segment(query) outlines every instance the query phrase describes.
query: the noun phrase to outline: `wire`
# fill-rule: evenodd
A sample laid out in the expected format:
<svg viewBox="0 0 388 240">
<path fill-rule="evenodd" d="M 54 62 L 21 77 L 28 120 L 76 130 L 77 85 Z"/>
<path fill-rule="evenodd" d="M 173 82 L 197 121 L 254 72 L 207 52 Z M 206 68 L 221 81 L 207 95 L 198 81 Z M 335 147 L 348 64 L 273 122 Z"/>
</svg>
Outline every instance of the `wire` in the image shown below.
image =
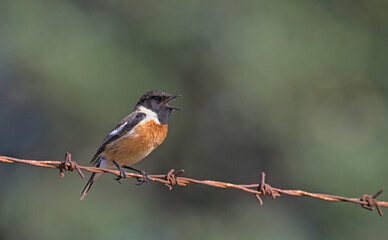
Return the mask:
<svg viewBox="0 0 388 240">
<path fill-rule="evenodd" d="M 380 207 L 388 207 L 388 202 L 382 201 L 376 201 L 376 198 L 383 192 L 383 188 L 374 195 L 364 195 L 360 198 L 353 198 L 317 193 L 312 193 L 300 190 L 285 190 L 273 187 L 265 183 L 265 173 L 261 173 L 261 182 L 258 184 L 236 184 L 211 180 L 198 180 L 186 177 L 180 177 L 180 175 L 186 171 L 182 170 L 176 171 L 172 168 L 167 174 L 153 175 L 149 175 L 149 180 L 161 183 L 163 184 L 171 190 L 173 185 L 184 186 L 188 184 L 198 184 L 221 188 L 231 188 L 241 190 L 253 194 L 262 206 L 263 202 L 261 196 L 267 195 L 272 197 L 274 199 L 282 195 L 286 195 L 304 197 L 309 197 L 327 201 L 340 202 L 349 202 L 359 204 L 365 209 L 373 211 L 375 206 L 380 216 L 384 216 Z M 119 176 L 121 172 L 114 170 L 83 166 L 78 165 L 76 162 L 71 160 L 71 154 L 66 152 L 65 161 L 41 161 L 20 159 L 4 156 L 0 156 L 0 162 L 13 163 L 21 163 L 41 167 L 59 169 L 61 177 L 64 178 L 64 171 L 72 171 L 76 170 L 82 178 L 85 178 L 81 170 L 97 173 L 108 173 Z M 142 174 L 126 173 L 127 178 L 131 178 L 142 179 Z"/>
</svg>

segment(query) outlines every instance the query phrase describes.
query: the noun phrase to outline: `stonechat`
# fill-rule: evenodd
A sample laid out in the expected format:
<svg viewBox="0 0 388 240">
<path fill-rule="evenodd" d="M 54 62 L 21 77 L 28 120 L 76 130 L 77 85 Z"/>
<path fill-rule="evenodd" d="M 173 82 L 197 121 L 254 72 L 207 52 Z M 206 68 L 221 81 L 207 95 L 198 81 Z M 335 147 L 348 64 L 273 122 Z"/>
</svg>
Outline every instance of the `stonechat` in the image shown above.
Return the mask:
<svg viewBox="0 0 388 240">
<path fill-rule="evenodd" d="M 125 178 L 126 174 L 123 168 L 127 168 L 142 174 L 142 178 L 138 178 L 139 184 L 147 181 L 148 176 L 144 171 L 138 170 L 129 166 L 143 159 L 148 155 L 159 145 L 163 142 L 167 134 L 168 127 L 167 122 L 172 110 L 180 110 L 179 108 L 168 105 L 168 102 L 182 95 L 173 95 L 160 91 L 151 91 L 144 94 L 140 99 L 136 105 L 133 112 L 124 118 L 105 138 L 90 162 L 101 168 L 108 168 L 117 167 L 121 174 L 115 180 L 119 181 L 121 178 Z M 102 173 L 93 173 L 91 176 L 82 193 L 80 199 L 83 200 L 93 184 Z"/>
</svg>

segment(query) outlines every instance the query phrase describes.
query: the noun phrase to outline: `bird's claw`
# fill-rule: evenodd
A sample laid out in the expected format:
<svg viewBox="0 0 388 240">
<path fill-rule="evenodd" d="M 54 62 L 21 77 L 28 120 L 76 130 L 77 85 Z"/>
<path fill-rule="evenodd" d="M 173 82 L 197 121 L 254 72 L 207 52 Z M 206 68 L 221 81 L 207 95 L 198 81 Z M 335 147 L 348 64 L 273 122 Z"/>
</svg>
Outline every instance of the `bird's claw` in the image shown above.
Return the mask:
<svg viewBox="0 0 388 240">
<path fill-rule="evenodd" d="M 138 178 L 137 179 L 138 183 L 135 184 L 138 186 L 148 181 L 149 177 L 147 173 L 145 171 L 141 171 L 142 177 Z"/>
<path fill-rule="evenodd" d="M 120 171 L 120 175 L 113 179 L 116 181 L 120 183 L 121 184 L 120 180 L 123 179 L 127 178 L 126 177 L 126 173 L 124 169 L 122 168 L 120 168 L 119 171 Z"/>
</svg>

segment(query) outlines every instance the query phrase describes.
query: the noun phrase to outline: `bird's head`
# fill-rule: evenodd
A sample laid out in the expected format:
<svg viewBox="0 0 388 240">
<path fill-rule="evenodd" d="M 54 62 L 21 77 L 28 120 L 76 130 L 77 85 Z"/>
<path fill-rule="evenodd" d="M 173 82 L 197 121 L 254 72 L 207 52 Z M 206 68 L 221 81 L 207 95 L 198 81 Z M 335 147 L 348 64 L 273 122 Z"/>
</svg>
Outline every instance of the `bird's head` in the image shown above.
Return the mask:
<svg viewBox="0 0 388 240">
<path fill-rule="evenodd" d="M 138 102 L 134 108 L 140 110 L 146 108 L 144 109 L 150 110 L 156 114 L 159 120 L 162 124 L 167 124 L 167 122 L 168 118 L 171 113 L 172 110 L 181 110 L 180 108 L 168 105 L 168 103 L 172 100 L 182 95 L 173 95 L 160 91 L 151 91 L 144 94 L 143 95 Z"/>
</svg>

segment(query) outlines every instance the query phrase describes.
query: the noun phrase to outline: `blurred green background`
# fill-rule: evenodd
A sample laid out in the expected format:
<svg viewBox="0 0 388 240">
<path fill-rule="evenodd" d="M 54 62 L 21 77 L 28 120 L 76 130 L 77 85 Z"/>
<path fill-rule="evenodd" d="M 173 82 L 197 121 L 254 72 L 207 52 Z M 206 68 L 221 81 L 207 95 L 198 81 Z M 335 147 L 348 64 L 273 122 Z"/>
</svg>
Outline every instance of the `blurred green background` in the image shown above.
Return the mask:
<svg viewBox="0 0 388 240">
<path fill-rule="evenodd" d="M 267 172 L 267 180 L 272 186 L 356 197 L 376 192 L 388 182 L 388 79 L 388 1 L 368 0 L 338 1 L 333 0 L 263 1 L 161 1 L 97 0 L 93 1 L 1 0 L 0 6 L 0 154 L 20 158 L 62 160 L 66 151 L 72 152 L 74 161 L 87 166 L 101 141 L 117 122 L 130 112 L 140 96 L 147 91 L 156 89 L 185 96 L 173 102 L 185 111 L 172 113 L 169 123 L 169 134 L 165 142 L 144 161 L 134 166 L 151 174 L 165 173 L 172 168 L 186 170 L 186 175 L 194 178 L 221 180 L 237 183 L 258 183 L 261 170 Z M 265 197 L 261 208 L 254 196 L 239 191 L 216 189 L 203 186 L 176 187 L 171 191 L 159 184 L 150 182 L 137 188 L 132 179 L 118 185 L 110 174 L 101 177 L 83 202 L 78 198 L 86 182 L 75 173 L 66 173 L 62 180 L 57 171 L 26 166 L 0 163 L 0 239 L 287 239 L 385 239 L 388 234 L 388 217 L 378 217 L 377 213 L 364 210 L 358 205 L 283 196 L 275 201 Z M 380 200 L 388 200 L 388 193 L 383 193 Z"/>
</svg>

